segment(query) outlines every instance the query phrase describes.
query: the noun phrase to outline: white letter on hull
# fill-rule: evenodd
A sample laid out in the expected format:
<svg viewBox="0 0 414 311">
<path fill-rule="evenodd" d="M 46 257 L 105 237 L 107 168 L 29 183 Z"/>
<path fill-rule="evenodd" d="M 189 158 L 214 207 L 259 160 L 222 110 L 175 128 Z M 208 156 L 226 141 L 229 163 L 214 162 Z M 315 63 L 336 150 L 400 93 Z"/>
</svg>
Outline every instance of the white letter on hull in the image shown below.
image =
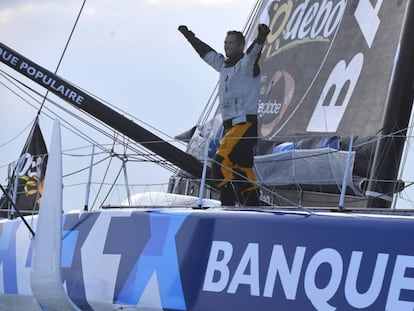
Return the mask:
<svg viewBox="0 0 414 311">
<path fill-rule="evenodd" d="M 353 251 L 351 257 L 351 259 L 345 283 L 345 296 L 350 305 L 356 308 L 363 309 L 368 307 L 374 303 L 378 297 L 381 291 L 384 279 L 384 277 L 388 261 L 389 255 L 382 253 L 378 254 L 370 286 L 365 293 L 359 293 L 357 289 L 357 282 L 360 269 L 363 252 L 357 251 Z"/>
<path fill-rule="evenodd" d="M 203 287 L 203 291 L 219 292 L 224 290 L 228 283 L 229 279 L 229 271 L 228 264 L 231 258 L 233 251 L 233 247 L 229 242 L 223 241 L 213 241 L 211 249 L 205 277 Z M 215 272 L 219 272 L 219 278 L 216 282 L 214 279 Z M 219 254 L 222 253 L 222 258 L 223 259 L 219 260 Z"/>
<path fill-rule="evenodd" d="M 234 294 L 237 290 L 239 285 L 242 284 L 250 285 L 250 291 L 252 296 L 260 296 L 259 275 L 259 245 L 256 243 L 249 243 L 241 259 L 233 277 L 229 287 L 228 292 Z M 247 269 L 250 264 L 250 274 L 246 274 L 244 273 Z"/>
<path fill-rule="evenodd" d="M 339 287 L 342 277 L 343 271 L 343 261 L 341 255 L 334 249 L 327 248 L 319 251 L 313 256 L 307 268 L 304 282 L 305 291 L 307 296 L 318 311 L 332 311 L 337 309 L 328 303 L 328 302 L 336 293 Z M 319 268 L 324 263 L 329 264 L 332 272 L 327 285 L 323 288 L 319 288 L 316 283 L 316 275 Z"/>
<path fill-rule="evenodd" d="M 277 274 L 279 273 L 280 279 L 285 295 L 288 300 L 295 300 L 301 271 L 303 263 L 306 247 L 296 247 L 296 251 L 293 260 L 292 267 L 289 271 L 288 263 L 287 262 L 285 253 L 282 245 L 274 245 L 272 253 L 263 294 L 264 297 L 272 297 Z"/>
<path fill-rule="evenodd" d="M 414 278 L 406 277 L 405 273 L 408 268 L 413 269 L 414 267 L 414 257 L 412 256 L 398 255 L 395 264 L 390 285 L 387 302 L 386 310 L 411 311 L 414 309 L 414 302 L 410 301 L 406 301 L 400 300 L 400 296 L 401 290 L 414 290 Z"/>
</svg>

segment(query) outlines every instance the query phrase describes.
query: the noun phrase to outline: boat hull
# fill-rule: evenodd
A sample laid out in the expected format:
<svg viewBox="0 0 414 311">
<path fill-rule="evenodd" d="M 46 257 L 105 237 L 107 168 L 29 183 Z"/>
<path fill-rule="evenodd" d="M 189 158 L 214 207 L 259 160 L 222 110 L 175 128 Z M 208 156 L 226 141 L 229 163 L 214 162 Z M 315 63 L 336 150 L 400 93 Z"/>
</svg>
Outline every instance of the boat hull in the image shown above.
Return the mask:
<svg viewBox="0 0 414 311">
<path fill-rule="evenodd" d="M 80 310 L 111 310 L 118 308 L 141 310 L 276 310 L 348 310 L 353 309 L 376 310 L 412 310 L 414 306 L 414 277 L 410 274 L 414 266 L 414 252 L 411 241 L 414 231 L 414 218 L 409 215 L 389 215 L 348 213 L 298 212 L 290 210 L 268 210 L 260 211 L 212 209 L 208 210 L 169 209 L 109 209 L 90 212 L 63 214 L 61 275 L 67 295 Z M 30 286 L 30 274 L 33 239 L 21 220 L 2 220 L 0 224 L 0 288 L 1 310 L 41 310 L 32 294 Z M 32 227 L 36 227 L 37 216 L 27 218 Z"/>
</svg>

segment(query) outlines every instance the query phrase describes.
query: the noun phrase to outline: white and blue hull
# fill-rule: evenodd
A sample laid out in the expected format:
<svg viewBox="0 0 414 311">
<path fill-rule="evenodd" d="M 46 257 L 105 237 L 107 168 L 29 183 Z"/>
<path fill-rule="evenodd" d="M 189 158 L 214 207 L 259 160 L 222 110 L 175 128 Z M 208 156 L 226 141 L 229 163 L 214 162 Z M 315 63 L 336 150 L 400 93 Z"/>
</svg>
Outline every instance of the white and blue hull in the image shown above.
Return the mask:
<svg viewBox="0 0 414 311">
<path fill-rule="evenodd" d="M 61 276 L 68 298 L 81 310 L 109 310 L 120 309 L 152 310 L 304 310 L 414 310 L 414 277 L 411 272 L 414 267 L 414 250 L 411 243 L 414 219 L 410 216 L 390 217 L 350 214 L 318 214 L 224 210 L 200 211 L 188 209 L 110 209 L 93 212 L 64 214 L 63 219 Z M 21 220 L 1 221 L 0 251 L 2 307 L 6 310 L 40 310 L 30 288 L 30 273 L 34 240 Z M 36 218 L 28 217 L 29 223 L 36 229 Z"/>
</svg>

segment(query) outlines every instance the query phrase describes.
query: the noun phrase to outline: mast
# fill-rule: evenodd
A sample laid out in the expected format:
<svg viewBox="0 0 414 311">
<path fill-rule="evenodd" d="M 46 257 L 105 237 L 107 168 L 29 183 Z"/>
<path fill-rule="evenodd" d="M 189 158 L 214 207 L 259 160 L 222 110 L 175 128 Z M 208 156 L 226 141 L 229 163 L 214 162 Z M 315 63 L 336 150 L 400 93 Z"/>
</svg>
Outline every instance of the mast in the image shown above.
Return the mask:
<svg viewBox="0 0 414 311">
<path fill-rule="evenodd" d="M 191 155 L 183 151 L 168 143 L 159 137 L 135 123 L 81 90 L 74 85 L 28 59 L 0 42 L 0 61 L 40 85 L 78 109 L 82 110 L 95 117 L 109 126 L 122 133 L 151 151 L 154 152 L 186 172 L 197 178 L 201 178 L 203 166 L 201 162 Z"/>
<path fill-rule="evenodd" d="M 413 87 L 414 77 L 414 43 L 412 31 L 414 28 L 414 8 L 413 1 L 409 1 L 406 10 L 405 19 L 398 51 L 396 51 L 396 61 L 393 74 L 392 83 L 388 94 L 386 110 L 384 116 L 383 127 L 379 135 L 380 138 L 377 144 L 369 182 L 366 193 L 369 198 L 367 203 L 367 207 L 390 207 L 392 203 L 392 197 L 400 183 L 396 181 L 406 136 L 406 130 L 408 126 L 414 97 Z"/>
</svg>

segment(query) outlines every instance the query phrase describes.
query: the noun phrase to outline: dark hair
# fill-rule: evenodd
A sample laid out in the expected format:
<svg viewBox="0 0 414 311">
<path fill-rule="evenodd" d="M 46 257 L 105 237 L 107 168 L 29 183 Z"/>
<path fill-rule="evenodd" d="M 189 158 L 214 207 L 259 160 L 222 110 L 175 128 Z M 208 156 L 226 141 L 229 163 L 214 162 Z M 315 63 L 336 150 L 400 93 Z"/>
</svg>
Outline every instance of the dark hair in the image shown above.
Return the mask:
<svg viewBox="0 0 414 311">
<path fill-rule="evenodd" d="M 239 31 L 231 30 L 233 31 L 229 31 L 228 30 L 227 35 L 234 35 L 236 37 L 237 41 L 243 45 L 245 44 L 245 39 L 243 33 Z"/>
</svg>

